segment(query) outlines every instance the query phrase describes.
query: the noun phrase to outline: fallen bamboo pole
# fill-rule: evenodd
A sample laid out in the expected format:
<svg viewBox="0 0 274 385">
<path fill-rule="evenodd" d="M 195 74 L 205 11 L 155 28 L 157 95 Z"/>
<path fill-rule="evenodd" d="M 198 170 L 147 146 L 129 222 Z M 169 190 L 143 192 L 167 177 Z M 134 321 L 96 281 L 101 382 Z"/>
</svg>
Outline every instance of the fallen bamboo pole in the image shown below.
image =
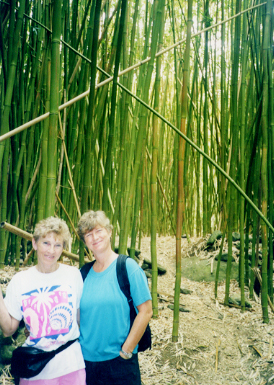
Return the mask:
<svg viewBox="0 0 274 385">
<path fill-rule="evenodd" d="M 219 351 L 218 347 L 220 346 L 221 342 L 221 341 L 219 338 L 218 341 L 216 345 L 216 355 L 215 368 L 215 372 L 217 372 L 218 368 L 218 361 Z"/>
<path fill-rule="evenodd" d="M 33 235 L 25 231 L 6 222 L 1 222 L 0 227 L 1 228 L 10 232 L 16 235 L 31 241 L 33 237 Z M 64 249 L 62 255 L 68 257 L 68 258 L 77 262 L 79 262 L 79 256 L 75 254 L 69 252 L 65 250 Z M 85 258 L 85 262 L 89 262 L 89 260 Z"/>
</svg>

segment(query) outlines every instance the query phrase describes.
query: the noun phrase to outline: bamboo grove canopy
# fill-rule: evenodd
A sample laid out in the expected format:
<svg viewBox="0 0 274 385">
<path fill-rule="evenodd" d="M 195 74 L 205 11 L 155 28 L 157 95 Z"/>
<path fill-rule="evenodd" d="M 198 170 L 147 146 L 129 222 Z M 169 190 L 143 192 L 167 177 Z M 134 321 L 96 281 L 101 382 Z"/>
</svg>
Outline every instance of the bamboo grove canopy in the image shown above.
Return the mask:
<svg viewBox="0 0 274 385">
<path fill-rule="evenodd" d="M 156 234 L 174 234 L 176 238 L 176 269 L 174 323 L 173 337 L 175 341 L 178 330 L 179 292 L 181 276 L 181 235 L 206 235 L 219 228 L 227 237 L 229 254 L 225 303 L 228 303 L 233 231 L 239 231 L 241 236 L 240 265 L 240 284 L 244 311 L 244 288 L 247 284 L 253 297 L 254 271 L 249 269 L 247 235 L 253 234 L 251 267 L 258 265 L 258 238 L 262 240 L 262 305 L 264 322 L 268 322 L 267 295 L 273 303 L 273 176 L 274 172 L 273 103 L 273 12 L 270 2 L 253 2 L 234 0 L 210 1 L 152 0 L 147 1 L 105 0 L 59 1 L 4 1 L 0 0 L 0 99 L 1 103 L 0 162 L 0 199 L 1 221 L 31 232 L 35 224 L 41 219 L 51 215 L 57 215 L 67 220 L 75 239 L 73 252 L 80 255 L 80 265 L 84 263 L 84 245 L 77 241 L 75 230 L 79 216 L 89 209 L 102 209 L 109 215 L 114 226 L 114 234 L 119 234 L 119 251 L 125 253 L 130 238 L 130 251 L 133 256 L 137 241 L 143 233 L 151 235 L 153 311 L 157 317 L 157 267 Z M 19 268 L 21 247 L 26 253 L 27 243 L 12 233 L 0 230 L 0 268 L 9 263 Z"/>
</svg>

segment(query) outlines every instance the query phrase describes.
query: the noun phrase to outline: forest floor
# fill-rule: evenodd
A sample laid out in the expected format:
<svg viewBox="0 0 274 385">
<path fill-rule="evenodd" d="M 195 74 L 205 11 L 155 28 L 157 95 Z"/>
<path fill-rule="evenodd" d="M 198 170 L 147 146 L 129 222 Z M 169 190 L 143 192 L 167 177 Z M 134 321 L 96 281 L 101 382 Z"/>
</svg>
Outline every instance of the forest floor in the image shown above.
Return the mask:
<svg viewBox="0 0 274 385">
<path fill-rule="evenodd" d="M 239 309 L 222 306 L 225 291 L 224 282 L 219 283 L 218 290 L 218 301 L 214 297 L 214 282 L 198 282 L 182 277 L 181 288 L 190 290 L 192 294 L 180 294 L 180 303 L 186 311 L 180 313 L 179 334 L 177 343 L 172 342 L 173 312 L 167 306 L 173 304 L 175 277 L 175 237 L 157 237 L 157 251 L 158 263 L 167 268 L 167 273 L 158 277 L 159 311 L 159 317 L 150 321 L 153 337 L 153 349 L 140 354 L 139 358 L 143 385 L 184 385 L 188 384 L 201 385 L 232 385 L 236 384 L 253 385 L 274 384 L 273 348 L 272 344 L 274 332 L 274 314 L 269 309 L 269 317 L 270 321 L 267 325 L 262 322 L 262 315 L 261 306 L 258 302 L 250 301 L 252 308 L 244 313 Z M 209 257 L 199 246 L 203 240 L 202 238 L 191 238 L 189 242 L 182 238 L 182 257 L 190 260 L 194 258 L 203 261 Z M 142 238 L 141 257 L 150 259 L 150 238 Z M 0 384 L 8 385 L 13 383 L 8 371 L 8 366 L 0 378 Z M 240 292 L 236 281 L 232 281 L 230 288 L 230 294 L 239 296 Z"/>
<path fill-rule="evenodd" d="M 274 373 L 272 340 L 274 333 L 274 314 L 269 310 L 269 317 L 270 321 L 267 325 L 262 322 L 262 312 L 260 303 L 253 301 L 249 301 L 252 306 L 251 310 L 242 313 L 240 309 L 223 306 L 225 287 L 224 282 L 219 283 L 218 290 L 218 301 L 214 297 L 214 282 L 198 282 L 182 277 L 181 288 L 192 290 L 190 295 L 180 294 L 180 302 L 189 312 L 180 312 L 179 334 L 178 342 L 172 343 L 173 313 L 167 306 L 173 302 L 175 279 L 175 237 L 158 237 L 157 242 L 157 254 L 158 262 L 167 268 L 167 274 L 158 277 L 159 309 L 159 318 L 151 320 L 150 324 L 153 334 L 153 350 L 139 354 L 143 385 L 169 384 L 180 385 L 190 384 L 201 385 L 232 385 L 236 384 L 253 385 L 274 384 Z M 198 238 L 191 238 L 189 243 L 186 239 L 182 239 L 182 258 L 197 258 L 203 261 L 209 257 L 199 246 L 204 239 Z M 150 257 L 150 239 L 146 238 L 142 240 L 142 257 Z M 237 281 L 232 281 L 230 288 L 230 295 L 241 297 Z"/>
</svg>

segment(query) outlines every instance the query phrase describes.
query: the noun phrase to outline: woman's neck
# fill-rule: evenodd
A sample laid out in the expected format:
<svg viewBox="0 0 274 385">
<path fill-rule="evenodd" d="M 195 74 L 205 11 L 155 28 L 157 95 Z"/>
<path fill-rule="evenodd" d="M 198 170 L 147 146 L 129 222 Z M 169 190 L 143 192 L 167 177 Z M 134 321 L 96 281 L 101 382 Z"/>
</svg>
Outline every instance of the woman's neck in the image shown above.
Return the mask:
<svg viewBox="0 0 274 385">
<path fill-rule="evenodd" d="M 59 267 L 59 263 L 54 264 L 56 265 L 50 266 L 51 267 L 45 266 L 43 265 L 38 263 L 36 266 L 36 269 L 41 273 L 47 274 L 55 272 Z"/>
<path fill-rule="evenodd" d="M 110 250 L 108 253 L 104 252 L 104 254 L 100 255 L 101 254 L 94 255 L 96 261 L 95 262 L 93 266 L 94 271 L 97 272 L 101 272 L 107 269 L 116 258 L 117 260 L 118 255 L 111 249 Z"/>
</svg>

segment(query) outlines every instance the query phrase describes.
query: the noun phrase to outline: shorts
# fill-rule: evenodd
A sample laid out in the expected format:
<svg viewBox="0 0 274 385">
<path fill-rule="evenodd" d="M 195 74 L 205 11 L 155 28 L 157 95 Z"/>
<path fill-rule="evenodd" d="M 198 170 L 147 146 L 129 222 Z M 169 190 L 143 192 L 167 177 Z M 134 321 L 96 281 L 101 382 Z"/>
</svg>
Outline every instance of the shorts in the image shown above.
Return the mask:
<svg viewBox="0 0 274 385">
<path fill-rule="evenodd" d="M 86 367 L 86 385 L 104 385 L 108 384 L 115 385 L 141 385 L 140 368 L 139 370 L 138 355 L 133 353 L 132 358 L 128 359 L 124 359 L 120 356 L 117 357 L 111 360 L 96 362 L 85 361 Z"/>
<path fill-rule="evenodd" d="M 77 385 L 86 385 L 86 376 L 85 369 L 81 369 L 76 371 L 75 371 L 59 377 L 51 379 L 40 379 L 36 380 L 26 379 L 20 379 L 20 385 Z"/>
</svg>

